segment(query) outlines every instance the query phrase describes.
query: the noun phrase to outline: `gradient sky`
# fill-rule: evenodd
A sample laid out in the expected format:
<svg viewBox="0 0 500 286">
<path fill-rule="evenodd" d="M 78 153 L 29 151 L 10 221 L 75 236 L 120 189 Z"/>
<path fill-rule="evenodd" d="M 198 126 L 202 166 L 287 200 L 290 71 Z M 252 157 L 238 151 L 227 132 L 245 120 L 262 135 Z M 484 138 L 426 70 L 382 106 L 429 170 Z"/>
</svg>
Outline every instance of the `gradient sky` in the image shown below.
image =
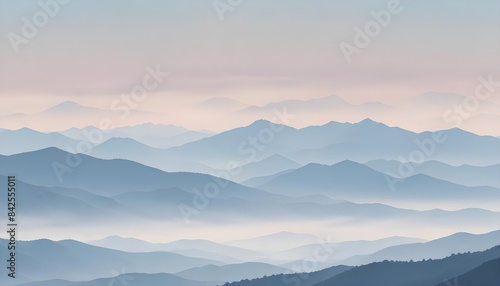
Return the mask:
<svg viewBox="0 0 500 286">
<path fill-rule="evenodd" d="M 400 1 L 403 9 L 360 54 L 354 55 L 349 65 L 338 48 L 341 42 L 353 43 L 356 27 L 363 27 L 374 18 L 369 12 L 386 9 L 388 0 L 333 1 L 329 0 L 247 0 L 224 15 L 224 21 L 220 20 L 211 0 L 130 1 L 126 0 L 92 1 L 74 0 L 60 8 L 59 12 L 26 44 L 21 45 L 19 54 L 15 54 L 7 36 L 11 32 L 21 35 L 22 17 L 30 19 L 41 9 L 37 1 L 13 1 L 1 0 L 0 8 L 0 95 L 3 99 L 0 114 L 38 111 L 67 99 L 97 107 L 106 107 L 120 93 L 129 92 L 133 86 L 141 82 L 146 66 L 158 64 L 172 75 L 155 92 L 153 101 L 142 108 L 152 110 L 161 106 L 187 100 L 202 100 L 217 96 L 226 96 L 251 104 L 262 104 L 272 101 L 295 98 L 306 99 L 336 94 L 354 103 L 373 101 L 389 102 L 429 91 L 449 92 L 470 95 L 477 83 L 478 76 L 485 74 L 500 75 L 500 1 L 436 0 Z"/>
</svg>

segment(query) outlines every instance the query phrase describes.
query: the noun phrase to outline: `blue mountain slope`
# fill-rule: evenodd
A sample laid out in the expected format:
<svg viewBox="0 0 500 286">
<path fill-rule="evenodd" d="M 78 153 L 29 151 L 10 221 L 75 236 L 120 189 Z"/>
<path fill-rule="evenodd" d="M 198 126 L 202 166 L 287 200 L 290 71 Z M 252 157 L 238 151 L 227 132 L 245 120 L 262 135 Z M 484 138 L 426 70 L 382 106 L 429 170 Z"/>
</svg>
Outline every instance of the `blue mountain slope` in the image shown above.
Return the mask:
<svg viewBox="0 0 500 286">
<path fill-rule="evenodd" d="M 350 265 L 358 265 L 385 260 L 396 260 L 401 261 L 429 259 L 440 259 L 455 253 L 460 253 L 470 251 L 483 251 L 499 244 L 500 238 L 500 230 L 482 234 L 458 233 L 424 243 L 412 243 L 388 247 L 369 255 L 361 256 L 356 256 L 342 261 L 342 263 Z"/>
<path fill-rule="evenodd" d="M 220 189 L 219 198 L 232 197 L 254 200 L 259 199 L 273 200 L 281 197 L 208 175 L 202 174 L 182 172 L 171 173 L 148 167 L 132 161 L 122 160 L 104 160 L 81 154 L 74 155 L 55 148 L 48 148 L 40 150 L 9 156 L 0 156 L 0 158 L 4 164 L 0 165 L 0 174 L 9 174 L 16 173 L 21 174 L 20 180 L 36 185 L 45 186 L 59 186 L 71 188 L 80 188 L 99 195 L 110 196 L 122 194 L 129 192 L 139 192 L 154 191 L 159 189 L 176 187 L 188 192 L 192 192 L 194 188 L 202 190 L 208 185 L 217 185 Z"/>
<path fill-rule="evenodd" d="M 492 187 L 467 187 L 452 183 L 425 175 L 414 175 L 402 181 L 372 169 L 364 165 L 350 161 L 344 161 L 333 165 L 310 164 L 295 170 L 273 177 L 258 188 L 281 194 L 296 196 L 302 196 L 316 194 L 328 195 L 337 199 L 353 200 L 368 199 L 382 201 L 386 199 L 424 201 L 438 200 L 451 201 L 457 200 L 482 201 L 500 199 L 500 190 Z"/>
<path fill-rule="evenodd" d="M 438 286 L 458 285 L 469 286 L 473 286 L 477 285 L 484 286 L 496 286 L 500 285 L 500 258 L 499 258 L 484 263 L 480 266 L 472 270 L 452 279 L 450 279 L 439 284 Z"/>
<path fill-rule="evenodd" d="M 0 154 L 5 155 L 10 155 L 52 147 L 56 147 L 63 149 L 77 145 L 78 141 L 60 134 L 58 133 L 43 133 L 27 128 L 23 128 L 18 130 L 6 130 L 0 133 L 0 141 L 1 143 Z"/>
<path fill-rule="evenodd" d="M 17 241 L 19 261 L 23 261 L 22 275 L 34 281 L 39 281 L 52 279 L 79 280 L 87 280 L 113 276 L 113 273 L 120 273 L 124 268 L 127 272 L 148 273 L 172 273 L 212 264 L 218 265 L 222 263 L 212 260 L 188 257 L 178 254 L 165 252 L 131 253 L 108 249 L 89 245 L 72 240 L 54 241 L 43 239 L 31 241 Z M 0 239 L 0 247 L 6 248 L 7 240 Z"/>
<path fill-rule="evenodd" d="M 74 282 L 65 280 L 52 280 L 22 284 L 19 286 L 106 286 L 115 285 L 138 286 L 163 286 L 167 285 L 184 286 L 212 286 L 216 285 L 216 282 L 203 282 L 184 279 L 174 275 L 163 273 L 155 274 L 133 273 L 127 273 L 111 278 L 102 278 L 89 281 Z"/>
</svg>

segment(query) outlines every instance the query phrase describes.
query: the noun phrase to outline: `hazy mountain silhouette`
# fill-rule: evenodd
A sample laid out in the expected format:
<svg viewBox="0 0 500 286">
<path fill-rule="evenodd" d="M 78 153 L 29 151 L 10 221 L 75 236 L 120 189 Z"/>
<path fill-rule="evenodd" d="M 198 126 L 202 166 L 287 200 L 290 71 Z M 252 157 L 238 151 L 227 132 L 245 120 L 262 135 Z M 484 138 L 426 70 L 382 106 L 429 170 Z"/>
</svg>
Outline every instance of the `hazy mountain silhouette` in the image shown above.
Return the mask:
<svg viewBox="0 0 500 286">
<path fill-rule="evenodd" d="M 256 250 L 257 251 L 271 251 L 273 252 L 286 250 L 291 248 L 300 246 L 308 244 L 318 243 L 318 239 L 315 235 L 287 232 L 286 231 L 271 234 L 244 240 L 238 240 L 227 242 L 226 244 L 243 248 Z"/>
<path fill-rule="evenodd" d="M 237 247 L 225 245 L 206 240 L 181 240 L 168 243 L 151 243 L 133 238 L 124 238 L 117 236 L 112 236 L 100 240 L 89 242 L 93 245 L 124 251 L 133 252 L 166 251 L 181 254 L 192 257 L 206 258 L 229 263 L 241 262 L 245 260 L 249 261 L 254 259 L 261 258 L 263 254 L 253 251 Z"/>
<path fill-rule="evenodd" d="M 279 154 L 276 154 L 256 162 L 249 163 L 240 167 L 230 170 L 234 173 L 238 173 L 240 174 L 231 177 L 232 180 L 238 182 L 245 181 L 252 178 L 266 176 L 271 175 L 282 172 L 288 170 L 292 170 L 301 167 L 301 165 Z"/>
<path fill-rule="evenodd" d="M 364 164 L 370 167 L 381 172 L 389 174 L 393 176 L 404 177 L 410 169 L 412 174 L 425 174 L 440 179 L 467 186 L 491 186 L 496 188 L 500 188 L 500 178 L 498 175 L 500 172 L 500 164 L 488 166 L 473 166 L 469 165 L 453 166 L 437 161 L 428 161 L 421 164 L 412 164 L 408 163 L 404 164 L 400 162 L 392 160 L 373 160 Z"/>
<path fill-rule="evenodd" d="M 47 221 L 63 223 L 76 222 L 83 224 L 94 222 L 102 223 L 111 221 L 119 216 L 122 219 L 130 219 L 135 213 L 135 219 L 146 217 L 110 198 L 99 196 L 81 189 L 73 188 L 51 187 L 42 187 L 29 184 L 17 179 L 17 187 L 23 191 L 17 193 L 18 200 L 23 202 L 18 206 L 20 218 L 38 218 L 43 217 Z M 6 177 L 0 176 L 1 181 L 6 181 Z"/>
<path fill-rule="evenodd" d="M 52 167 L 54 162 L 64 163 L 71 154 L 52 148 L 38 151 L 1 157 L 4 164 L 0 165 L 0 173 L 22 172 L 24 180 L 33 185 L 50 186 L 61 186 L 67 188 L 79 188 L 100 196 L 111 197 L 124 206 L 135 210 L 127 213 L 143 216 L 148 215 L 152 218 L 174 220 L 184 219 L 178 208 L 179 204 L 192 205 L 195 189 L 201 190 L 209 183 L 213 184 L 220 183 L 226 186 L 220 189 L 217 199 L 211 200 L 210 207 L 203 210 L 203 214 L 196 219 L 213 223 L 278 219 L 333 219 L 339 217 L 348 217 L 354 221 L 362 221 L 380 219 L 387 219 L 398 221 L 408 218 L 420 221 L 426 221 L 431 217 L 436 224 L 447 224 L 461 222 L 462 226 L 479 221 L 486 224 L 498 219 L 499 213 L 476 209 L 453 211 L 432 210 L 428 211 L 416 211 L 375 204 L 357 204 L 346 202 L 336 202 L 316 203 L 316 198 L 290 199 L 286 196 L 273 194 L 202 174 L 186 173 L 168 173 L 129 161 L 121 160 L 103 160 L 80 154 L 81 163 L 69 173 L 65 174 L 63 182 L 59 182 Z M 77 208 L 68 212 L 78 213 Z M 241 212 L 242 208 L 248 211 Z"/>
<path fill-rule="evenodd" d="M 291 170 L 286 170 L 272 175 L 266 176 L 256 177 L 242 182 L 240 183 L 246 186 L 257 188 L 267 183 L 275 178 L 279 177 L 281 175 L 294 171 L 294 169 L 289 169 Z"/>
<path fill-rule="evenodd" d="M 104 117 L 115 123 L 118 122 L 123 125 L 154 120 L 158 115 L 154 113 L 136 110 L 128 110 L 128 114 L 126 118 L 119 118 L 123 114 L 114 112 L 111 110 L 85 106 L 71 101 L 64 101 L 38 113 L 28 114 L 4 115 L 0 117 L 3 123 L 14 128 L 21 128 L 27 126 L 37 129 L 44 130 L 46 126 L 50 126 L 62 129 L 66 129 L 75 127 L 80 128 L 87 126 L 92 122 L 100 122 Z"/>
<path fill-rule="evenodd" d="M 333 122 L 320 126 L 312 126 L 300 129 L 279 125 L 263 120 L 259 120 L 247 126 L 226 131 L 216 135 L 165 150 L 149 149 L 139 145 L 125 153 L 119 140 L 106 142 L 102 145 L 107 147 L 96 148 L 96 154 L 104 158 L 130 158 L 148 165 L 171 171 L 177 166 L 172 163 L 177 162 L 178 170 L 192 171 L 209 173 L 213 169 L 226 169 L 228 162 L 235 161 L 242 165 L 259 161 L 278 154 L 303 165 L 310 163 L 334 164 L 347 159 L 362 162 L 380 159 L 395 159 L 406 158 L 414 151 L 420 148 L 417 143 L 427 142 L 438 132 L 425 132 L 418 134 L 395 127 L 390 127 L 367 119 L 354 124 Z M 494 137 L 480 136 L 458 129 L 453 129 L 442 132 L 447 139 L 442 143 L 434 143 L 436 152 L 431 152 L 426 160 L 436 160 L 455 165 L 467 163 L 477 165 L 499 164 L 500 157 L 490 155 L 500 148 L 500 140 Z M 133 127 L 116 128 L 117 136 L 128 137 L 123 133 L 130 132 L 138 137 L 158 129 L 160 135 L 151 137 L 147 140 L 156 140 L 167 142 L 171 139 L 161 137 L 161 130 L 172 128 L 171 126 L 146 124 Z M 475 152 L 463 147 L 465 143 L 469 146 L 474 146 Z M 140 157 L 142 149 L 147 149 L 144 158 Z M 252 143 L 249 138 L 254 138 L 257 142 Z M 190 139 L 197 139 L 206 135 L 202 135 Z M 189 136 L 185 133 L 176 136 Z M 174 144 L 185 143 L 181 140 Z M 134 138 L 130 135 L 136 141 L 144 138 Z M 152 145 L 162 145 L 157 142 Z"/>
<path fill-rule="evenodd" d="M 345 262 L 345 259 L 353 256 L 365 254 L 370 254 L 388 247 L 426 241 L 418 238 L 396 237 L 390 237 L 371 241 L 349 241 L 336 243 L 327 241 L 317 241 L 316 243 L 304 245 L 283 251 L 277 252 L 267 256 L 267 260 L 286 261 L 300 260 L 311 256 L 311 253 L 315 253 L 319 246 L 322 252 L 328 254 L 328 256 L 320 262 L 331 265 L 340 263 L 343 264 L 352 265 Z"/>
<path fill-rule="evenodd" d="M 185 279 L 190 279 L 200 281 L 221 281 L 226 282 L 231 281 L 238 281 L 242 279 L 251 279 L 269 275 L 285 273 L 291 270 L 269 264 L 252 262 L 246 262 L 248 263 L 225 265 L 220 266 L 214 265 L 210 265 L 189 269 L 174 274 Z"/>
<path fill-rule="evenodd" d="M 76 158 L 70 154 L 56 148 L 49 148 L 10 156 L 0 156 L 4 163 L 0 167 L 0 174 L 15 173 L 22 173 L 24 182 L 44 186 L 59 186 L 84 189 L 100 195 L 110 196 L 137 191 L 143 192 L 174 187 L 180 188 L 188 192 L 192 192 L 194 188 L 202 189 L 208 182 L 219 183 L 226 187 L 221 188 L 219 198 L 236 197 L 252 199 L 265 198 L 269 199 L 280 197 L 265 192 L 250 188 L 222 179 L 203 174 L 179 172 L 175 173 L 169 173 L 131 161 L 123 160 L 104 160 L 81 154 Z M 55 162 L 72 169 L 62 175 L 63 180 L 59 181 L 53 167 Z M 72 168 L 66 164 L 68 159 L 72 162 L 80 162 L 77 167 Z"/>
<path fill-rule="evenodd" d="M 494 137 L 477 135 L 458 129 L 453 129 L 435 132 L 414 133 L 397 127 L 391 127 L 368 119 L 355 123 L 344 123 L 332 122 L 319 126 L 313 126 L 297 129 L 282 125 L 277 125 L 265 120 L 258 120 L 247 126 L 226 131 L 214 136 L 169 149 L 166 152 L 172 160 L 195 162 L 201 163 L 216 169 L 225 169 L 228 161 L 236 161 L 241 165 L 261 160 L 276 154 L 280 154 L 300 164 L 304 165 L 312 162 L 324 164 L 333 164 L 346 160 L 365 162 L 379 159 L 398 160 L 402 157 L 407 159 L 413 152 L 422 148 L 428 148 L 430 153 L 423 159 L 428 160 L 436 160 L 455 165 L 463 164 L 482 165 L 500 164 L 500 157 L 490 155 L 500 148 L 500 140 Z M 437 136 L 445 141 L 429 143 Z M 475 146 L 471 150 L 463 146 Z"/>
<path fill-rule="evenodd" d="M 195 162 L 202 162 L 210 167 L 218 169 L 226 169 L 227 162 L 232 161 L 236 161 L 242 164 L 250 163 L 255 161 L 264 159 L 272 155 L 282 152 L 287 152 L 289 144 L 287 138 L 297 131 L 296 129 L 282 125 L 275 125 L 269 121 L 259 120 L 248 126 L 234 129 L 203 139 L 180 146 L 171 148 L 167 150 L 167 154 L 172 158 L 178 160 L 185 160 Z M 262 130 L 271 130 L 270 128 L 281 130 L 273 134 L 273 139 L 271 143 L 266 145 L 266 148 L 256 154 L 253 160 L 248 161 L 250 151 L 253 147 L 247 141 L 249 137 L 257 137 Z"/>
<path fill-rule="evenodd" d="M 489 136 L 479 136 L 456 128 L 437 132 L 425 132 L 416 134 L 397 128 L 391 128 L 379 123 L 380 131 L 376 131 L 374 123 L 362 124 L 366 120 L 354 125 L 359 129 L 359 137 L 347 138 L 341 136 L 339 142 L 330 144 L 325 147 L 304 149 L 296 152 L 284 155 L 299 163 L 315 162 L 325 164 L 333 164 L 347 159 L 362 162 L 380 159 L 397 160 L 403 159 L 407 160 L 412 152 L 422 150 L 425 141 L 427 150 L 439 150 L 434 152 L 428 151 L 428 155 L 423 154 L 425 160 L 435 160 L 454 165 L 468 164 L 475 165 L 486 165 L 499 164 L 500 156 L 490 155 L 500 148 L 500 142 L 497 138 Z M 429 142 L 437 135 L 443 142 L 434 143 L 434 147 L 429 147 L 433 144 Z M 467 149 L 463 146 L 475 146 Z"/>
<path fill-rule="evenodd" d="M 351 200 L 368 199 L 382 202 L 386 199 L 401 200 L 413 200 L 418 201 L 433 200 L 454 201 L 452 200 L 483 201 L 500 198 L 500 190 L 490 187 L 468 187 L 455 184 L 424 175 L 415 175 L 408 178 L 403 181 L 399 181 L 364 165 L 350 161 L 344 161 L 330 166 L 317 164 L 309 164 L 293 171 L 282 174 L 257 187 L 266 190 L 281 194 L 300 196 L 315 194 L 322 194 L 339 199 Z M 397 190 L 393 191 L 390 185 L 391 180 L 397 182 Z"/>
<path fill-rule="evenodd" d="M 288 273 L 259 278 L 250 280 L 246 279 L 239 282 L 229 283 L 224 284 L 224 286 L 282 286 L 291 285 L 312 286 L 318 283 L 340 274 L 353 268 L 349 266 L 339 265 L 341 266 L 336 266 L 310 273 L 303 272 L 299 273 Z"/>
<path fill-rule="evenodd" d="M 91 107 L 84 106 L 80 104 L 70 101 L 64 101 L 37 114 L 40 115 L 45 115 L 56 116 L 65 115 L 63 116 L 71 115 L 75 115 L 75 113 L 78 115 L 85 115 L 91 113 L 102 112 L 106 112 L 107 110 Z"/>
<path fill-rule="evenodd" d="M 304 117 L 309 116 L 314 116 L 322 118 L 326 118 L 331 117 L 332 112 L 336 114 L 349 115 L 356 114 L 357 117 L 362 114 L 365 116 L 374 116 L 381 113 L 385 113 L 393 110 L 393 107 L 387 105 L 379 102 L 369 102 L 361 104 L 352 104 L 337 95 L 332 95 L 324 97 L 305 100 L 286 100 L 267 104 L 263 106 L 251 106 L 234 113 L 237 116 L 249 116 L 263 118 L 272 118 L 275 110 L 282 110 L 286 109 L 288 113 L 299 115 Z"/>
<path fill-rule="evenodd" d="M 19 261 L 23 261 L 22 275 L 33 281 L 38 281 L 54 279 L 61 279 L 77 281 L 116 276 L 124 268 L 127 272 L 148 273 L 173 273 L 196 267 L 213 264 L 218 265 L 223 264 L 217 261 L 188 257 L 173 253 L 164 252 L 130 253 L 93 246 L 72 240 L 54 241 L 43 239 L 31 241 L 17 241 Z M 0 246 L 6 249 L 7 240 L 0 239 Z"/>
<path fill-rule="evenodd" d="M 166 171 L 187 171 L 205 173 L 207 174 L 214 173 L 214 170 L 200 163 L 177 160 L 172 160 L 166 152 L 165 150 L 151 147 L 130 138 L 123 138 L 113 137 L 92 149 L 91 154 L 93 157 L 105 159 L 122 159 L 129 160 Z"/>
<path fill-rule="evenodd" d="M 207 131 L 193 131 L 180 126 L 155 124 L 149 123 L 139 124 L 139 125 L 120 127 L 104 130 L 100 130 L 93 126 L 88 126 L 81 128 L 72 128 L 57 132 L 71 138 L 86 141 L 92 140 L 88 138 L 89 134 L 94 134 L 99 131 L 102 136 L 102 141 L 101 143 L 114 137 L 123 138 L 130 138 L 148 146 L 156 148 L 163 149 L 181 145 L 207 137 L 214 135 Z"/>
<path fill-rule="evenodd" d="M 65 148 L 76 146 L 78 141 L 57 133 L 43 133 L 27 128 L 23 128 L 18 130 L 5 130 L 0 133 L 0 140 L 2 143 L 2 147 L 0 151 L 2 155 L 9 155 L 32 151 L 52 147 L 56 147 L 62 149 L 67 149 Z"/>
<path fill-rule="evenodd" d="M 413 138 L 416 134 L 399 128 L 392 128 L 369 120 L 365 120 L 355 124 L 333 122 L 320 126 L 314 126 L 297 129 L 263 120 L 258 120 L 247 126 L 226 131 L 211 137 L 167 150 L 170 156 L 184 159 L 188 158 L 192 161 L 204 162 L 220 169 L 224 168 L 228 161 L 235 160 L 241 163 L 249 163 L 264 159 L 275 154 L 280 154 L 301 164 L 305 164 L 330 158 L 334 154 L 338 154 L 339 158 L 346 158 L 338 152 L 330 152 L 326 154 L 318 154 L 318 157 L 304 158 L 298 153 L 310 150 L 319 150 L 335 143 L 358 140 L 362 140 L 365 145 L 367 140 L 376 140 L 386 145 L 403 144 L 398 142 L 405 141 L 409 151 L 414 147 Z M 257 138 L 257 148 L 248 138 Z M 372 145 L 371 151 L 376 152 L 373 156 L 382 155 L 380 151 L 374 150 Z M 388 146 L 386 151 L 394 153 L 394 148 Z M 256 157 L 252 158 L 252 152 L 253 148 Z M 356 149 L 354 142 L 349 142 Z M 261 141 L 259 136 L 266 139 Z M 248 158 L 253 159 L 248 162 Z"/>
<path fill-rule="evenodd" d="M 163 286 L 167 285 L 184 286 L 214 286 L 217 282 L 203 282 L 184 279 L 174 275 L 163 273 L 155 274 L 133 273 L 126 273 L 110 278 L 102 278 L 89 281 L 74 282 L 65 280 L 52 280 L 22 284 L 19 286 L 109 286 L 115 285 L 138 286 Z"/>
<path fill-rule="evenodd" d="M 288 280 L 288 284 L 293 282 L 300 285 L 305 281 L 307 285 L 318 286 L 352 286 L 371 285 L 398 286 L 402 285 L 415 286 L 434 286 L 456 276 L 460 275 L 478 267 L 484 263 L 500 257 L 500 246 L 481 252 L 458 254 L 439 260 L 430 260 L 415 262 L 411 261 L 407 262 L 383 261 L 361 266 L 339 273 L 314 284 L 309 284 L 306 276 L 289 276 L 292 280 Z M 225 284 L 225 286 L 262 286 L 287 285 L 279 282 L 280 277 L 273 276 L 250 281 L 246 280 L 238 282 Z M 496 266 L 496 264 L 492 264 L 490 267 Z M 473 285 L 483 285 L 481 284 L 470 284 Z"/>
<path fill-rule="evenodd" d="M 500 238 L 500 230 L 482 234 L 458 233 L 424 243 L 414 243 L 392 246 L 369 255 L 353 257 L 342 261 L 342 263 L 350 265 L 357 265 L 386 260 L 396 260 L 401 261 L 429 259 L 440 259 L 455 253 L 461 253 L 469 251 L 483 251 L 499 244 Z"/>
<path fill-rule="evenodd" d="M 431 260 L 416 262 L 393 262 L 387 261 L 374 263 L 354 268 L 315 285 L 316 286 L 339 285 L 339 286 L 356 285 L 374 285 L 397 286 L 401 285 L 416 286 L 433 286 L 445 280 L 471 270 L 490 260 L 500 257 L 500 247 L 496 247 L 486 251 L 454 255 L 440 260 Z"/>
</svg>

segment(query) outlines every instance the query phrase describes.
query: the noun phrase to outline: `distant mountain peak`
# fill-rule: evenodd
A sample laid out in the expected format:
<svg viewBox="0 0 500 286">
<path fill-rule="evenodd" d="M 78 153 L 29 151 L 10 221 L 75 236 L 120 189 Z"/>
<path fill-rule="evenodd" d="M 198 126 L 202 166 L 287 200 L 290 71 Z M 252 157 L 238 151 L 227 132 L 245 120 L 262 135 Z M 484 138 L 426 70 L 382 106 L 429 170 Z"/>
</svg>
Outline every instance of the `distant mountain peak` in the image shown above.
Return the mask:
<svg viewBox="0 0 500 286">
<path fill-rule="evenodd" d="M 91 107 L 84 106 L 79 104 L 72 101 L 64 101 L 50 108 L 49 108 L 42 112 L 43 113 L 64 113 L 75 112 L 87 109 L 90 110 L 99 110 L 99 109 Z"/>
<path fill-rule="evenodd" d="M 125 148 L 125 149 L 129 148 L 136 149 L 141 148 L 141 150 L 157 150 L 157 148 L 146 145 L 132 138 L 126 137 L 112 137 L 100 144 L 95 147 L 98 150 L 105 148 L 105 149 L 102 150 L 111 150 L 106 148 L 110 148 L 114 149 L 119 148 Z"/>
<path fill-rule="evenodd" d="M 344 160 L 334 165 L 340 165 L 338 166 L 345 165 L 349 165 L 364 166 L 363 164 L 350 160 Z"/>
<path fill-rule="evenodd" d="M 357 124 L 366 125 L 384 125 L 385 127 L 385 124 L 378 122 L 375 121 L 369 118 L 365 118 L 367 119 L 364 119 L 357 123 Z"/>
<path fill-rule="evenodd" d="M 168 127 L 183 128 L 184 130 L 184 127 L 172 124 L 160 124 L 149 122 L 144 122 L 146 123 L 141 123 L 136 125 L 128 126 L 129 127 L 143 127 L 154 126 L 154 127 L 161 126 Z"/>
<path fill-rule="evenodd" d="M 332 165 L 327 165 L 316 163 L 310 163 L 294 171 L 295 172 L 308 171 L 327 170 L 333 171 L 338 170 L 347 170 L 352 171 L 353 169 L 358 171 L 365 170 L 376 172 L 376 171 L 363 164 L 353 161 L 349 160 L 346 160 L 339 162 Z"/>
<path fill-rule="evenodd" d="M 108 144 L 114 142 L 118 142 L 132 144 L 142 144 L 136 140 L 132 138 L 126 137 L 112 137 L 110 138 L 104 142 L 103 143 L 103 144 L 106 143 Z"/>
<path fill-rule="evenodd" d="M 327 165 L 317 163 L 311 162 L 313 163 L 309 163 L 304 166 L 301 168 L 299 169 L 313 168 L 322 167 L 326 167 Z"/>
<path fill-rule="evenodd" d="M 78 103 L 71 101 L 64 101 L 52 107 L 52 109 L 57 108 L 62 109 L 79 108 L 84 108 L 84 106 Z"/>
<path fill-rule="evenodd" d="M 26 132 L 31 132 L 38 133 L 39 131 L 34 130 L 27 127 L 25 127 L 15 130 L 7 130 L 5 131 L 17 132 L 15 131 Z"/>
<path fill-rule="evenodd" d="M 321 97 L 323 98 L 313 99 L 314 100 L 326 100 L 340 102 L 347 103 L 345 99 L 337 95 L 328 95 L 330 96 Z"/>
<path fill-rule="evenodd" d="M 278 153 L 276 154 L 274 154 L 259 161 L 259 162 L 264 161 L 269 161 L 278 162 L 276 161 L 287 162 L 296 163 L 298 165 L 296 162 Z"/>
<path fill-rule="evenodd" d="M 375 172 L 378 172 L 365 165 L 354 161 L 348 160 L 344 160 L 342 161 L 337 163 L 330 166 L 332 168 L 342 169 L 349 170 L 355 169 L 358 170 L 367 170 Z"/>
<path fill-rule="evenodd" d="M 56 147 L 48 147 L 43 149 L 32 151 L 26 152 L 24 153 L 18 154 L 16 155 L 33 154 L 39 153 L 42 154 L 68 154 L 67 152 Z"/>
<path fill-rule="evenodd" d="M 282 124 L 276 123 L 274 123 L 268 120 L 263 119 L 259 119 L 247 126 L 249 127 L 266 128 L 273 125 L 280 125 L 287 126 Z"/>
<path fill-rule="evenodd" d="M 270 124 L 271 122 L 267 120 L 263 119 L 259 119 L 255 121 L 250 125 L 266 124 Z"/>
</svg>

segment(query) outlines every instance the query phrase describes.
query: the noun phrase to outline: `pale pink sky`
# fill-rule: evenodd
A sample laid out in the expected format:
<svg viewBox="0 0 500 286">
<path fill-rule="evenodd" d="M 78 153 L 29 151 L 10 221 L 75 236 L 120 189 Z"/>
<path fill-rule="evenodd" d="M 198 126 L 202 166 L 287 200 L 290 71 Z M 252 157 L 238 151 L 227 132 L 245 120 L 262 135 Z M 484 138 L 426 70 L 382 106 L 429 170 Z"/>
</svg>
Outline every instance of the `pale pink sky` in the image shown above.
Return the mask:
<svg viewBox="0 0 500 286">
<path fill-rule="evenodd" d="M 452 92 L 464 95 L 472 95 L 478 76 L 492 74 L 500 79 L 500 2 L 492 0 L 400 1 L 401 12 L 391 16 L 391 20 L 360 54 L 353 55 L 351 64 L 347 63 L 339 47 L 342 42 L 353 44 L 356 26 L 361 28 L 374 19 L 370 12 L 385 10 L 389 1 L 376 0 L 344 1 L 253 0 L 245 2 L 224 15 L 224 22 L 219 19 L 211 1 L 197 0 L 145 1 L 72 1 L 64 6 L 25 44 L 19 45 L 19 53 L 15 53 L 7 35 L 12 32 L 22 36 L 23 17 L 30 19 L 41 10 L 36 1 L 1 1 L 0 6 L 0 79 L 1 114 L 40 111 L 66 99 L 92 106 L 106 108 L 119 94 L 129 92 L 144 76 L 146 66 L 159 65 L 172 76 L 155 90 L 155 96 L 139 108 L 148 110 L 168 110 L 167 106 L 200 101 L 213 97 L 228 97 L 250 104 L 260 104 L 287 99 L 307 99 L 336 94 L 353 103 L 372 101 L 391 103 L 429 91 Z"/>
</svg>

